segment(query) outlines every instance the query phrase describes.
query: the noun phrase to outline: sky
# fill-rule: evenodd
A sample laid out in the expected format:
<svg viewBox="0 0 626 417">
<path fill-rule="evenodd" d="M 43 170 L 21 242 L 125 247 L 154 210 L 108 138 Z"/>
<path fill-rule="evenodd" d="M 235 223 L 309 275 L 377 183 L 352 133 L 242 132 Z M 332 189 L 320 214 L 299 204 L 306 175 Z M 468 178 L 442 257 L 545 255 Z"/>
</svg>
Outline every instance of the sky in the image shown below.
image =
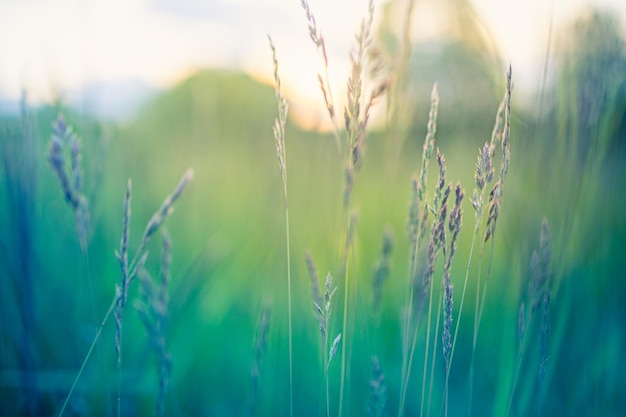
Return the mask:
<svg viewBox="0 0 626 417">
<path fill-rule="evenodd" d="M 266 35 L 271 34 L 278 51 L 282 79 L 288 94 L 305 100 L 320 99 L 316 79 L 320 64 L 314 45 L 310 41 L 300 0 L 1 0 L 0 5 L 0 100 L 16 100 L 25 89 L 30 101 L 36 103 L 48 101 L 56 96 L 69 97 L 88 86 L 100 83 L 105 91 L 110 84 L 141 85 L 148 89 L 162 89 L 170 87 L 199 69 L 214 67 L 243 70 L 258 78 L 269 80 L 272 74 L 272 63 Z M 594 6 L 610 8 L 626 22 L 626 0 L 470 0 L 495 40 L 503 60 L 511 63 L 515 69 L 516 88 L 530 92 L 539 82 L 541 65 L 551 16 L 557 31 L 585 7 Z M 352 46 L 353 34 L 367 9 L 367 0 L 308 0 L 327 43 L 332 83 L 341 87 L 348 73 L 348 54 Z M 419 7 L 415 10 L 415 26 L 421 29 L 415 36 L 430 37 L 442 26 L 442 18 L 432 6 L 436 0 L 418 0 Z M 124 87 L 111 90 L 130 97 L 136 90 Z"/>
</svg>

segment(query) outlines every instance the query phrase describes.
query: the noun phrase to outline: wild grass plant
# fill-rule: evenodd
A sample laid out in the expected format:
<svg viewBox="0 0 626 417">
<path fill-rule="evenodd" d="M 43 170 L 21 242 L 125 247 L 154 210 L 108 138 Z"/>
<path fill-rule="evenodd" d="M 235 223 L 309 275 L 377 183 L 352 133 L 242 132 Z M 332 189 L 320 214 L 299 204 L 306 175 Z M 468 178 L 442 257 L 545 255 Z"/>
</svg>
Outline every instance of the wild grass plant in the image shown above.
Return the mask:
<svg viewBox="0 0 626 417">
<path fill-rule="evenodd" d="M 90 216 L 88 199 L 84 190 L 84 174 L 82 164 L 82 147 L 81 140 L 74 131 L 73 126 L 68 124 L 63 115 L 59 114 L 52 126 L 52 134 L 48 150 L 48 160 L 60 183 L 65 201 L 73 211 L 76 227 L 76 231 L 81 251 L 83 265 L 87 279 L 90 310 L 94 334 L 97 334 L 97 318 L 98 314 L 91 270 L 89 251 Z M 105 376 L 105 367 L 101 343 L 98 339 L 96 346 L 96 351 L 101 371 L 101 377 Z M 111 411 L 109 401 L 105 401 L 108 415 Z M 65 167 L 69 158 L 69 168 Z M 109 391 L 105 391 L 107 396 Z"/>
<path fill-rule="evenodd" d="M 448 388 L 451 365 L 459 326 L 453 331 L 453 286 L 451 282 L 451 267 L 461 226 L 463 191 L 460 184 L 455 187 L 455 203 L 448 208 L 451 186 L 446 184 L 445 159 L 437 148 L 439 176 L 431 207 L 426 190 L 428 163 L 434 147 L 439 99 L 436 84 L 432 93 L 427 134 L 424 144 L 420 176 L 412 181 L 413 192 L 409 212 L 408 234 L 410 246 L 409 269 L 409 287 L 403 333 L 402 370 L 398 414 L 403 416 L 422 315 L 426 313 L 426 330 L 420 406 L 420 415 L 430 415 L 437 355 L 438 336 L 441 332 L 443 355 L 445 363 L 444 414 L 448 416 Z M 324 75 L 318 74 L 320 87 L 339 149 L 347 149 L 347 159 L 343 202 L 348 212 L 354 184 L 354 175 L 361 162 L 367 124 L 371 105 L 388 87 L 386 80 L 374 86 L 369 85 L 375 79 L 363 80 L 363 69 L 367 66 L 375 77 L 385 65 L 379 55 L 365 56 L 371 53 L 371 30 L 375 2 L 369 1 L 369 12 L 356 36 L 357 48 L 355 55 L 351 55 L 352 72 L 347 81 L 347 102 L 345 112 L 346 148 L 342 147 L 328 75 L 328 60 L 325 41 L 317 26 L 315 18 L 307 1 L 303 0 L 301 4 L 304 9 L 311 38 L 320 53 Z M 475 240 L 483 224 L 483 207 L 487 215 L 485 229 L 480 251 L 472 355 L 476 349 L 478 330 L 482 316 L 492 265 L 496 226 L 501 207 L 503 186 L 510 162 L 510 133 L 512 74 L 509 68 L 505 94 L 497 114 L 491 140 L 480 149 L 475 177 L 476 187 L 471 203 L 476 211 L 476 220 L 457 322 L 461 317 Z M 344 297 L 342 334 L 345 339 L 343 343 L 338 415 L 342 415 L 346 373 L 346 347 L 349 343 L 348 324 L 350 284 L 349 261 L 356 217 L 353 213 L 348 220 L 344 256 Z M 432 330 L 434 290 L 433 279 L 440 251 L 443 255 L 443 274 L 440 294 L 437 298 L 436 322 Z M 315 268 L 308 253 L 307 264 L 312 283 L 314 303 L 322 320 L 325 312 L 319 306 L 320 293 Z M 499 179 L 490 191 L 488 201 L 484 202 L 486 188 L 494 176 L 493 161 L 496 146 L 501 148 L 501 164 Z M 492 245 L 484 285 L 480 284 L 483 249 L 490 238 Z M 428 244 L 423 256 L 421 246 L 430 212 L 434 215 Z M 474 368 L 471 360 L 469 389 L 469 409 L 471 414 L 472 385 Z M 325 359 L 328 415 L 328 362 Z M 275 74 L 279 102 L 279 81 Z M 321 320 L 319 329 L 325 329 L 325 324 Z M 424 260 L 427 265 L 417 267 Z M 407 11 L 413 10 L 410 2 Z M 327 346 L 327 337 L 322 345 Z"/>
<path fill-rule="evenodd" d="M 512 69 L 510 65 L 506 77 L 506 90 L 496 116 L 496 120 L 489 146 L 489 155 L 487 155 L 487 143 L 480 152 L 475 177 L 475 182 L 478 188 L 474 193 L 472 204 L 476 212 L 475 234 L 480 232 L 482 222 L 483 208 L 488 208 L 484 236 L 481 243 L 479 257 L 479 265 L 477 277 L 476 306 L 474 317 L 474 333 L 472 347 L 472 356 L 475 356 L 479 328 L 483 313 L 492 266 L 495 244 L 495 236 L 496 226 L 502 203 L 502 194 L 504 181 L 509 169 L 510 161 L 510 135 L 512 80 Z M 483 202 L 485 186 L 490 182 L 493 176 L 491 170 L 495 149 L 498 144 L 501 150 L 501 162 L 499 179 L 492 187 L 486 207 Z M 491 248 L 484 283 L 481 284 L 482 262 L 485 245 L 491 238 Z M 472 408 L 474 369 L 474 358 L 470 363 L 469 402 L 468 400 L 470 413 Z M 469 258 L 467 271 L 469 272 L 471 257 Z M 473 252 L 473 246 L 469 252 Z"/>
<path fill-rule="evenodd" d="M 436 83 L 431 94 L 431 103 L 428 121 L 428 128 L 423 147 L 421 169 L 419 177 L 413 177 L 411 184 L 411 193 L 407 225 L 407 234 L 409 242 L 409 264 L 408 285 L 409 289 L 406 300 L 406 311 L 403 325 L 402 376 L 400 387 L 400 397 L 399 414 L 403 413 L 407 390 L 417 339 L 417 322 L 421 318 L 423 303 L 423 291 L 428 288 L 430 277 L 430 272 L 422 277 L 426 270 L 422 264 L 418 271 L 418 258 L 420 254 L 429 214 L 426 189 L 428 165 L 434 148 L 439 99 Z M 434 264 L 437 252 L 434 240 L 428 248 L 428 262 Z M 421 403 L 423 404 L 426 372 L 424 372 L 422 399 Z M 427 362 L 427 355 L 424 361 Z"/>
<path fill-rule="evenodd" d="M 193 177 L 193 171 L 188 169 L 170 195 L 166 197 L 161 206 L 152 216 L 146 225 L 141 239 L 134 256 L 130 262 L 129 252 L 131 209 L 131 181 L 128 179 L 125 195 L 122 228 L 122 236 L 120 240 L 120 249 L 115 253 L 121 269 L 121 283 L 115 287 L 115 294 L 109 307 L 97 331 L 92 343 L 70 388 L 58 415 L 62 416 L 77 385 L 83 371 L 100 337 L 102 331 L 111 314 L 114 315 L 116 327 L 115 338 L 116 363 L 118 371 L 117 412 L 118 417 L 122 412 L 122 387 L 123 383 L 122 362 L 123 332 L 123 316 L 130 286 L 143 270 L 148 257 L 147 246 L 150 240 L 173 211 L 173 205 L 183 192 Z M 164 362 L 166 354 L 161 352 Z M 161 384 L 165 385 L 164 379 Z"/>
<path fill-rule="evenodd" d="M 455 188 L 454 204 L 447 208 L 451 187 L 446 182 L 445 159 L 437 147 L 437 161 L 439 168 L 439 177 L 431 206 L 427 191 L 427 176 L 429 159 L 435 149 L 434 145 L 439 101 L 436 83 L 432 92 L 427 134 L 424 142 L 420 175 L 412 180 L 412 192 L 407 230 L 409 238 L 409 286 L 403 328 L 402 370 L 398 415 L 404 415 L 405 401 L 407 395 L 422 315 L 426 315 L 426 331 L 421 390 L 420 415 L 430 415 L 440 331 L 445 366 L 444 415 L 448 416 L 448 388 L 451 365 L 459 327 L 453 328 L 453 286 L 451 282 L 451 268 L 461 226 L 463 191 L 459 183 Z M 457 321 L 461 316 L 475 241 L 484 222 L 483 213 L 487 214 L 480 252 L 472 352 L 476 349 L 478 330 L 482 316 L 492 264 L 496 226 L 502 203 L 502 190 L 510 162 L 510 133 L 512 74 L 509 67 L 505 94 L 497 114 L 491 139 L 479 151 L 472 205 L 476 211 L 476 220 Z M 357 52 L 351 56 L 352 72 L 348 78 L 345 117 L 348 155 L 344 193 L 344 207 L 349 207 L 356 168 L 360 165 L 364 148 L 365 128 L 369 118 L 369 110 L 374 101 L 387 90 L 386 81 L 373 87 L 367 84 L 373 80 L 362 80 L 365 56 L 371 44 L 370 35 L 375 3 L 370 1 L 368 14 L 356 36 Z M 320 53 L 324 74 L 318 75 L 322 96 L 332 123 L 335 137 L 340 141 L 335 116 L 335 106 L 328 79 L 328 61 L 325 41 L 318 28 L 308 2 L 301 2 L 306 15 L 310 36 Z M 353 213 L 349 220 L 344 256 L 344 288 L 343 343 L 338 415 L 342 416 L 346 368 L 346 348 L 348 342 L 349 283 L 349 256 L 356 217 Z M 494 176 L 493 161 L 496 146 L 501 149 L 501 164 L 499 179 L 490 191 L 488 201 L 484 202 L 486 188 Z M 432 281 L 440 252 L 443 254 L 443 273 L 440 295 L 435 295 Z M 483 249 L 490 239 L 492 244 L 484 285 L 480 284 Z M 307 264 L 312 283 L 314 304 L 319 307 L 315 299 L 320 298 L 315 269 L 308 253 Z M 427 247 L 421 248 L 430 212 L 434 215 Z M 375 55 L 372 73 L 377 75 L 384 65 L 379 56 Z M 363 91 L 370 91 L 362 122 L 360 116 Z M 474 368 L 470 366 L 469 407 L 470 411 Z M 437 297 L 437 308 L 433 318 L 433 299 Z M 319 309 L 322 319 L 324 312 Z"/>
<path fill-rule="evenodd" d="M 331 326 L 332 300 L 337 288 L 333 286 L 333 279 L 330 272 L 326 275 L 323 297 L 321 291 L 317 271 L 310 252 L 306 252 L 305 257 L 307 268 L 311 282 L 311 290 L 313 302 L 313 306 L 317 317 L 323 355 L 323 365 L 325 381 L 326 413 L 327 417 L 330 416 L 330 388 L 329 371 L 330 365 L 337 353 L 342 334 L 342 332 L 328 338 Z M 332 338 L 332 344 L 329 343 Z"/>
<path fill-rule="evenodd" d="M 293 343 L 292 318 L 292 291 L 291 272 L 290 249 L 290 233 L 289 210 L 287 183 L 287 162 L 285 144 L 285 128 L 287 120 L 288 110 L 288 104 L 281 91 L 280 77 L 278 71 L 279 67 L 275 48 L 271 38 L 268 36 L 273 58 L 274 68 L 274 72 L 275 92 L 278 110 L 278 115 L 273 130 L 279 166 L 281 174 L 285 204 L 286 253 L 287 273 L 288 326 L 289 368 L 290 416 L 293 416 Z"/>
<path fill-rule="evenodd" d="M 328 57 L 324 38 L 318 28 L 312 11 L 306 0 L 301 0 L 301 4 L 304 9 L 310 36 L 320 55 L 324 75 L 318 74 L 320 88 L 332 126 L 339 153 L 344 162 L 344 180 L 343 205 L 347 219 L 342 256 L 343 264 L 341 272 L 344 278 L 343 294 L 344 296 L 343 307 L 341 359 L 341 369 L 338 414 L 342 416 L 347 377 L 349 333 L 349 303 L 351 296 L 350 261 L 352 254 L 353 237 L 356 229 L 357 211 L 352 200 L 356 175 L 362 164 L 368 125 L 372 108 L 388 88 L 388 82 L 384 75 L 385 62 L 373 39 L 373 23 L 375 7 L 373 0 L 369 1 L 367 15 L 362 19 L 360 27 L 355 36 L 356 43 L 355 52 L 350 54 L 351 72 L 347 79 L 347 94 L 344 115 L 345 133 L 341 135 L 337 119 L 336 108 L 328 74 Z"/>
</svg>

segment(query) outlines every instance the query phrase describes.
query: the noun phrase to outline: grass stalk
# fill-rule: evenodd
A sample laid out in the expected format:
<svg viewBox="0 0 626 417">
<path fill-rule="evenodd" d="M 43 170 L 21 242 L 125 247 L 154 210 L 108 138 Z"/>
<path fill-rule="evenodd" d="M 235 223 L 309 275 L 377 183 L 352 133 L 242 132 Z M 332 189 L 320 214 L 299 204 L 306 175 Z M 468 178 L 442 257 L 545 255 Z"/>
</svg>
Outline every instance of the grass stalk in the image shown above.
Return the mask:
<svg viewBox="0 0 626 417">
<path fill-rule="evenodd" d="M 511 409 L 518 382 L 521 369 L 522 361 L 524 357 L 526 344 L 527 336 L 529 332 L 527 330 L 523 335 L 521 341 L 515 368 L 513 380 L 511 388 L 509 393 L 509 397 L 507 401 L 507 406 L 505 414 L 505 417 L 509 416 Z M 526 328 L 529 329 L 532 323 L 532 314 Z"/>
<path fill-rule="evenodd" d="M 356 212 L 352 212 L 348 218 L 348 224 L 345 247 L 344 264 L 344 294 L 343 317 L 342 332 L 341 334 L 344 340 L 341 353 L 342 355 L 341 366 L 339 403 L 338 416 L 342 416 L 344 397 L 347 362 L 346 352 L 348 324 L 348 312 L 350 288 L 350 255 L 352 247 L 353 234 L 354 234 L 356 226 Z"/>
<path fill-rule="evenodd" d="M 330 417 L 329 369 L 330 363 L 336 354 L 337 347 L 336 345 L 340 340 L 342 335 L 340 332 L 335 338 L 332 346 L 329 346 L 329 340 L 328 335 L 330 323 L 331 307 L 332 296 L 337 289 L 332 287 L 332 276 L 329 272 L 326 279 L 325 292 L 325 306 L 324 315 L 325 331 L 323 335 L 324 343 L 325 378 L 326 392 L 326 409 L 327 417 Z"/>
<path fill-rule="evenodd" d="M 324 76 L 318 72 L 318 80 L 324 101 L 331 123 L 336 146 L 339 154 L 343 156 L 344 149 L 341 144 L 342 143 L 339 126 L 336 115 L 336 109 L 330 84 L 328 60 L 325 41 L 321 31 L 318 29 L 315 18 L 311 10 L 307 0 L 301 0 L 301 5 L 305 13 L 310 37 L 317 49 L 318 54 L 322 62 Z"/>
<path fill-rule="evenodd" d="M 437 353 L 438 337 L 441 319 L 442 301 L 442 297 L 438 297 L 438 303 L 435 328 L 433 340 L 432 358 L 430 364 L 430 376 L 428 386 L 429 386 L 428 393 L 427 410 L 426 415 L 430 416 L 431 414 L 432 394 L 434 386 L 434 378 L 436 363 Z M 426 345 L 426 351 L 430 348 Z"/>
<path fill-rule="evenodd" d="M 429 350 L 431 330 L 433 291 L 433 285 L 430 286 L 429 301 L 426 334 L 425 350 L 423 366 L 422 385 L 421 393 L 420 410 L 420 417 L 424 416 L 423 415 L 424 409 L 426 388 L 427 384 L 426 384 L 429 355 Z M 414 346 L 415 344 L 416 336 L 414 340 Z M 411 350 L 414 351 L 414 348 Z"/>
<path fill-rule="evenodd" d="M 287 184 L 287 162 L 285 146 L 285 129 L 288 111 L 288 104 L 281 90 L 281 81 L 278 72 L 278 62 L 275 47 L 271 38 L 268 36 L 269 43 L 272 53 L 274 68 L 275 94 L 277 103 L 278 117 L 276 118 L 273 130 L 275 141 L 279 165 L 282 179 L 285 208 L 286 257 L 287 271 L 287 289 L 288 311 L 288 344 L 289 366 L 289 402 L 290 416 L 293 416 L 294 399 L 293 394 L 293 344 L 292 321 L 292 285 L 290 255 L 290 233 L 289 210 Z"/>
<path fill-rule="evenodd" d="M 432 211 L 436 214 L 436 218 L 433 220 L 428 248 L 428 262 L 421 285 L 422 291 L 429 290 L 428 313 L 426 333 L 426 340 L 424 358 L 424 364 L 422 378 L 422 386 L 420 410 L 420 416 L 423 416 L 426 385 L 426 378 L 428 370 L 429 349 L 432 326 L 433 288 L 432 279 L 435 269 L 436 262 L 440 251 L 443 248 L 445 258 L 445 221 L 447 214 L 447 201 L 450 191 L 450 185 L 446 186 L 445 172 L 445 159 L 437 148 L 437 161 L 439 168 L 439 178 L 434 197 Z M 440 310 L 437 314 L 437 330 Z M 412 349 L 415 350 L 415 340 Z M 434 344 L 436 348 L 436 339 Z"/>
<path fill-rule="evenodd" d="M 81 258 L 87 280 L 88 294 L 88 301 L 90 305 L 91 323 L 93 327 L 94 335 L 97 331 L 97 314 L 93 281 L 90 264 L 88 235 L 89 223 L 89 207 L 87 198 L 83 192 L 82 148 L 81 141 L 72 126 L 68 124 L 62 115 L 58 115 L 52 126 L 52 134 L 48 151 L 48 159 L 60 182 L 66 201 L 73 211 L 77 236 L 81 252 Z M 99 339 L 96 346 L 96 351 L 102 374 L 105 375 L 105 367 L 101 344 Z M 108 395 L 105 396 L 106 415 L 110 415 Z M 69 157 L 70 167 L 68 172 L 65 167 L 67 155 Z"/>
<path fill-rule="evenodd" d="M 287 288 L 288 296 L 288 327 L 289 349 L 289 362 L 290 408 L 290 415 L 293 416 L 293 342 L 292 319 L 292 289 L 291 276 L 290 253 L 290 229 L 288 204 L 286 204 L 285 212 L 286 230 L 286 243 L 287 247 L 286 251 L 287 259 L 287 268 L 288 272 L 287 279 L 288 284 Z"/>
<path fill-rule="evenodd" d="M 473 396 L 474 374 L 474 369 L 475 357 L 478 333 L 479 313 L 481 280 L 482 258 L 483 249 L 481 248 L 479 256 L 479 263 L 476 284 L 476 294 L 475 301 L 474 322 L 473 327 L 472 348 L 470 362 L 468 390 L 468 415 L 472 416 Z"/>
<path fill-rule="evenodd" d="M 193 171 L 189 168 L 185 173 L 172 193 L 166 197 L 161 206 L 152 216 L 145 227 L 142 239 L 132 261 L 128 263 L 128 251 L 130 219 L 131 184 L 128 180 L 124 203 L 123 229 L 119 252 L 116 251 L 116 256 L 121 268 L 122 277 L 121 284 L 116 286 L 116 291 L 111 304 L 95 335 L 91 345 L 86 355 L 67 395 L 59 415 L 61 417 L 65 409 L 88 360 L 92 353 L 99 339 L 101 333 L 110 315 L 114 313 L 116 324 L 116 346 L 119 375 L 117 403 L 117 414 L 121 414 L 121 387 L 122 339 L 122 329 L 123 311 L 127 297 L 128 289 L 144 266 L 148 256 L 146 247 L 150 239 L 160 228 L 173 211 L 173 205 L 183 192 L 193 177 Z"/>
<path fill-rule="evenodd" d="M 479 265 L 477 277 L 476 292 L 476 304 L 474 319 L 472 346 L 472 351 L 470 363 L 469 379 L 468 406 L 469 414 L 471 417 L 473 398 L 473 391 L 475 368 L 475 356 L 479 331 L 480 324 L 482 320 L 482 316 L 485 303 L 491 268 L 492 259 L 495 246 L 495 236 L 492 236 L 491 249 L 487 271 L 485 275 L 484 283 L 482 283 L 482 294 L 481 292 L 482 260 L 484 245 L 481 248 L 479 258 Z"/>
<path fill-rule="evenodd" d="M 87 352 L 85 357 L 82 362 L 78 372 L 74 379 L 62 406 L 59 412 L 58 417 L 62 417 L 71 397 L 84 370 L 88 361 L 92 354 L 97 344 L 100 337 L 102 331 L 111 314 L 114 310 L 118 301 L 119 295 L 120 294 L 116 293 L 101 323 L 97 330 L 93 340 Z"/>
<path fill-rule="evenodd" d="M 347 325 L 350 294 L 350 242 L 354 227 L 351 200 L 353 192 L 355 175 L 361 165 L 371 107 L 386 92 L 389 85 L 388 81 L 380 76 L 385 65 L 379 51 L 373 48 L 372 29 L 374 10 L 374 0 L 368 1 L 368 13 L 361 23 L 360 28 L 356 35 L 356 52 L 350 55 L 351 63 L 351 72 L 347 80 L 347 102 L 344 113 L 345 127 L 347 132 L 346 141 L 342 144 L 336 117 L 336 112 L 328 75 L 328 59 L 324 38 L 319 30 L 307 0 L 301 0 L 301 5 L 305 13 L 310 37 L 316 46 L 322 60 L 325 76 L 318 74 L 318 79 L 326 107 L 331 120 L 340 157 L 345 159 L 345 186 L 343 200 L 343 205 L 348 215 L 345 252 L 343 260 L 344 286 L 344 307 L 342 333 L 343 338 L 338 416 L 342 417 L 346 379 L 346 368 L 347 364 L 346 351 L 348 323 Z M 367 85 L 368 80 L 373 86 Z"/>
<path fill-rule="evenodd" d="M 325 378 L 326 402 L 326 417 L 330 417 L 330 397 L 329 380 L 328 357 L 328 340 L 327 335 L 324 339 L 324 349 L 323 347 L 324 355 L 324 374 Z"/>
<path fill-rule="evenodd" d="M 475 354 L 479 328 L 482 317 L 492 265 L 495 243 L 496 226 L 501 208 L 503 187 L 510 163 L 510 132 L 511 110 L 512 76 L 512 69 L 510 65 L 506 74 L 506 89 L 497 114 L 491 141 L 491 152 L 494 152 L 495 145 L 500 145 L 501 151 L 501 162 L 499 179 L 492 188 L 489 194 L 489 199 L 487 203 L 488 211 L 485 234 L 481 244 L 476 290 L 476 308 L 474 316 L 474 329 L 469 376 L 468 410 L 470 417 L 472 412 L 473 390 L 475 366 Z M 481 296 L 481 279 L 482 257 L 485 245 L 491 238 L 491 248 L 487 270 Z M 479 201 L 480 207 L 476 206 L 477 202 L 475 191 L 473 204 L 478 213 L 482 214 L 482 201 Z M 477 178 L 478 176 L 478 169 L 481 164 L 480 160 L 477 167 Z"/>
<path fill-rule="evenodd" d="M 474 189 L 472 200 L 472 205 L 475 210 L 475 221 L 465 275 L 459 309 L 457 316 L 457 325 L 454 334 L 450 356 L 450 366 L 453 361 L 457 338 L 460 325 L 470 270 L 477 236 L 481 233 L 481 227 L 483 220 L 483 210 L 485 195 L 486 185 L 490 184 L 494 176 L 493 161 L 493 155 L 496 143 L 496 139 L 499 135 L 501 117 L 504 106 L 504 100 L 500 106 L 496 119 L 496 123 L 492 135 L 491 142 L 486 142 L 483 147 L 479 149 L 478 160 L 476 166 L 475 181 L 477 188 Z M 480 288 L 480 275 L 479 273 L 477 288 Z M 482 248 L 480 255 L 482 259 Z"/>
<path fill-rule="evenodd" d="M 420 315 L 414 314 L 415 287 L 419 287 L 417 273 L 418 256 L 428 216 L 427 197 L 426 192 L 428 164 L 434 149 L 439 100 L 437 85 L 435 82 L 432 90 L 427 131 L 422 150 L 421 171 L 419 177 L 412 179 L 412 195 L 409 210 L 409 217 L 407 229 L 411 251 L 409 262 L 408 284 L 409 289 L 405 303 L 407 307 L 403 329 L 402 345 L 403 343 L 400 394 L 400 403 L 397 417 L 402 417 L 404 411 L 409 379 L 417 338 Z M 415 323 L 412 343 L 409 350 L 409 343 L 412 323 Z"/>
<path fill-rule="evenodd" d="M 449 234 L 449 246 L 447 252 L 447 259 L 445 260 L 444 267 L 442 297 L 439 299 L 442 300 L 444 309 L 443 316 L 444 321 L 443 326 L 442 337 L 443 357 L 445 361 L 445 366 L 446 374 L 444 390 L 445 416 L 447 417 L 448 413 L 448 403 L 449 377 L 451 366 L 451 356 L 452 350 L 451 333 L 453 322 L 453 287 L 451 283 L 451 272 L 452 259 L 456 252 L 456 243 L 462 224 L 462 213 L 461 204 L 465 194 L 458 183 L 455 190 L 455 204 L 449 216 L 448 226 Z M 444 250 L 444 259 L 446 254 Z"/>
<path fill-rule="evenodd" d="M 342 333 L 345 337 L 341 353 L 342 357 L 341 362 L 340 387 L 338 417 L 342 417 L 346 375 L 346 348 L 347 332 L 348 328 L 347 323 L 348 317 L 349 285 L 349 265 L 348 256 L 346 256 L 345 269 L 344 292 L 343 324 L 342 329 Z"/>
<path fill-rule="evenodd" d="M 321 338 L 322 351 L 325 382 L 326 402 L 326 416 L 330 417 L 330 395 L 329 370 L 330 364 L 337 352 L 338 344 L 341 338 L 341 332 L 336 336 L 331 347 L 329 344 L 330 320 L 332 311 L 332 299 L 335 293 L 337 287 L 333 287 L 333 279 L 330 272 L 327 274 L 325 284 L 323 297 L 321 293 L 317 271 L 310 252 L 306 251 L 305 257 L 307 268 L 311 282 L 312 297 L 315 313 L 318 320 L 318 326 Z"/>
</svg>

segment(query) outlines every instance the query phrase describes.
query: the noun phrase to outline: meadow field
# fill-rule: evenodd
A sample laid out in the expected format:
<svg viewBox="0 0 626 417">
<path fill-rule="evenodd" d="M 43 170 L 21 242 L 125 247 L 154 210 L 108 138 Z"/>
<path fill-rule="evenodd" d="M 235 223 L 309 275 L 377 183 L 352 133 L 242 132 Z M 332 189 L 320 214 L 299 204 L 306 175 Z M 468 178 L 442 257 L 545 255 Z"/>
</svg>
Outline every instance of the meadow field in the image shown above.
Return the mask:
<svg viewBox="0 0 626 417">
<path fill-rule="evenodd" d="M 332 90 L 326 74 L 327 43 L 307 2 L 303 1 L 302 28 L 312 39 L 302 50 L 320 56 L 319 105 L 329 129 L 305 129 L 291 118 L 290 108 L 300 106 L 280 87 L 281 63 L 298 58 L 281 54 L 281 38 L 267 41 L 267 60 L 275 66 L 267 84 L 240 72 L 212 69 L 199 71 L 168 91 L 159 92 L 125 123 L 94 119 L 60 102 L 33 107 L 25 90 L 20 116 L 0 115 L 0 412 L 4 416 L 448 416 L 618 416 L 626 414 L 626 306 L 625 253 L 626 237 L 626 46 L 618 21 L 605 12 L 588 12 L 556 36 L 545 71 L 551 75 L 525 106 L 516 98 L 516 66 L 468 41 L 425 45 L 408 43 L 401 30 L 371 23 L 378 10 L 371 1 L 356 32 L 345 98 Z"/>
</svg>

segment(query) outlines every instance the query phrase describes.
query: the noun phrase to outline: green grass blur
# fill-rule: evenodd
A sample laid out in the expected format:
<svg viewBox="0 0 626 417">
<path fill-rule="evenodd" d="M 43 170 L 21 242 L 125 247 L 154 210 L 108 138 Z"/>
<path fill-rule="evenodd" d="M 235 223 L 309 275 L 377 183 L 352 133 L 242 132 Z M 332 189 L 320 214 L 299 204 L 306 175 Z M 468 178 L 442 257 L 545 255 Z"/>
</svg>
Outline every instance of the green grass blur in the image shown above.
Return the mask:
<svg viewBox="0 0 626 417">
<path fill-rule="evenodd" d="M 165 415 L 245 416 L 250 404 L 254 338 L 263 303 L 270 302 L 271 314 L 268 342 L 260 369 L 257 415 L 288 416 L 289 402 L 284 203 L 271 126 L 276 115 L 273 89 L 242 74 L 204 70 L 156 98 L 125 126 L 100 123 L 70 112 L 67 117 L 82 139 L 85 189 L 91 210 L 88 263 L 84 262 L 73 218 L 46 158 L 50 126 L 61 108 L 52 106 L 24 112 L 21 120 L 2 118 L 2 174 L 0 178 L 0 337 L 0 415 L 56 415 L 94 336 L 87 276 L 92 275 L 98 322 L 104 316 L 121 275 L 114 255 L 122 232 L 123 199 L 127 178 L 133 181 L 131 248 L 135 247 L 148 220 L 188 166 L 194 169 L 195 176 L 166 225 L 172 239 L 173 257 L 167 342 L 174 362 Z M 578 28 L 578 49 L 563 49 L 558 83 L 541 92 L 536 113 L 519 112 L 513 91 L 512 162 L 498 226 L 489 291 L 479 335 L 475 368 L 473 415 L 505 415 L 518 355 L 517 316 L 520 301 L 527 295 L 532 251 L 538 247 L 542 218 L 547 218 L 553 235 L 549 351 L 545 381 L 537 384 L 541 320 L 534 316 L 510 415 L 621 415 L 626 411 L 625 310 L 626 285 L 623 263 L 626 240 L 626 53 L 623 40 L 608 30 L 605 16 L 593 15 Z M 357 229 L 350 268 L 355 290 L 350 297 L 346 415 L 367 415 L 372 370 L 370 356 L 377 355 L 387 384 L 387 415 L 397 415 L 402 356 L 401 337 L 409 258 L 406 228 L 411 174 L 418 173 L 427 118 L 427 92 L 410 115 L 413 121 L 400 153 L 384 129 L 369 134 L 363 167 L 356 180 Z M 305 249 L 311 250 L 321 279 L 331 270 L 338 288 L 330 334 L 340 332 L 342 311 L 341 238 L 345 222 L 342 206 L 343 169 L 331 136 L 286 126 L 294 311 L 294 395 L 296 416 L 317 416 L 325 414 L 325 392 L 319 336 L 304 258 Z M 460 182 L 466 192 L 460 246 L 451 270 L 455 291 L 455 319 L 469 253 L 474 216 L 470 201 L 478 145 L 489 139 L 501 92 L 503 68 L 491 68 L 495 79 L 476 89 L 485 96 L 476 115 L 472 113 L 473 90 L 463 96 L 463 85 L 446 86 L 441 79 L 442 100 L 436 144 L 446 156 L 448 181 Z M 131 301 L 138 296 L 134 285 L 125 317 L 122 414 L 152 416 L 156 392 L 155 358 Z M 117 381 L 113 323 L 109 321 L 102 334 L 100 355 L 92 355 L 73 395 L 67 415 L 111 415 Z M 473 259 L 466 302 L 460 323 L 459 340 L 450 377 L 450 416 L 466 415 L 478 258 Z M 395 236 L 389 278 L 385 285 L 380 323 L 376 324 L 372 306 L 372 279 L 385 227 Z M 419 416 L 424 340 L 419 337 L 405 415 Z M 431 415 L 439 415 L 445 377 L 441 351 L 437 353 Z M 330 369 L 332 414 L 336 413 L 339 385 L 339 360 Z M 475 56 L 447 51 L 443 69 L 476 60 Z M 158 275 L 160 254 L 158 237 L 149 246 L 148 270 Z M 428 183 L 431 194 L 437 176 L 433 161 Z M 439 290 L 441 260 L 433 281 Z M 464 98 L 449 104 L 444 99 L 458 95 Z"/>
</svg>

